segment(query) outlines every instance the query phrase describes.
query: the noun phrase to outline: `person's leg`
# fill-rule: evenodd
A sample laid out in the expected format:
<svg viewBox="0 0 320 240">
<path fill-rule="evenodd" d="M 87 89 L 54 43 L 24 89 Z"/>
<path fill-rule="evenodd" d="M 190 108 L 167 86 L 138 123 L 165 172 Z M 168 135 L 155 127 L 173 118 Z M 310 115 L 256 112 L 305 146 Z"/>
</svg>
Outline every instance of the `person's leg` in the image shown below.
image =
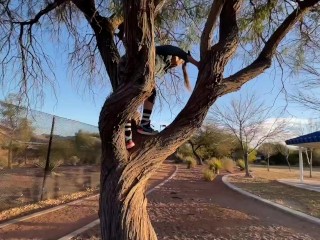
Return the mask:
<svg viewBox="0 0 320 240">
<path fill-rule="evenodd" d="M 129 149 L 135 146 L 134 142 L 132 141 L 132 137 L 131 122 L 131 118 L 125 125 L 125 134 L 126 148 Z"/>
<path fill-rule="evenodd" d="M 140 124 L 137 131 L 141 134 L 148 135 L 154 135 L 158 133 L 159 132 L 153 129 L 152 128 L 150 124 L 150 118 L 152 111 L 156 95 L 156 90 L 154 89 L 151 96 L 144 102 L 142 118 Z"/>
</svg>

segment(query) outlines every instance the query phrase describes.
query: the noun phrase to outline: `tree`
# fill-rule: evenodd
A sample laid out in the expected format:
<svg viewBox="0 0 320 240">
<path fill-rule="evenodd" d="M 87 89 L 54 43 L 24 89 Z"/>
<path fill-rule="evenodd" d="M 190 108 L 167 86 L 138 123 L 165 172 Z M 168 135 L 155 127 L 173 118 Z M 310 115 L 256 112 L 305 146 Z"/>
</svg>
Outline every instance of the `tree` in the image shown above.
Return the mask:
<svg viewBox="0 0 320 240">
<path fill-rule="evenodd" d="M 7 71 L 1 76 L 7 79 L 12 72 L 16 73 L 23 93 L 28 94 L 29 89 L 36 90 L 46 80 L 50 80 L 53 73 L 50 62 L 41 41 L 48 32 L 56 36 L 60 33 L 60 42 L 73 40 L 74 49 L 70 55 L 76 69 L 81 69 L 82 79 L 86 77 L 90 80 L 103 69 L 107 72 L 113 91 L 106 100 L 100 114 L 99 124 L 102 152 L 100 206 L 101 233 L 103 239 L 145 239 L 152 240 L 157 238 L 149 219 L 146 208 L 147 202 L 145 194 L 146 182 L 164 160 L 189 138 L 201 125 L 211 105 L 221 96 L 239 90 L 242 85 L 258 76 L 271 66 L 274 57 L 296 43 L 285 42 L 286 49 L 278 47 L 288 34 L 300 42 L 299 33 L 306 28 L 315 28 L 315 26 L 303 24 L 307 21 L 317 23 L 319 0 L 308 0 L 295 2 L 222 0 L 215 0 L 208 6 L 209 1 L 186 1 L 146 0 L 109 1 L 77 0 L 29 1 L 12 2 L 7 0 L 1 2 L 0 31 L 2 37 L 0 41 L 2 69 L 13 68 L 9 75 Z M 172 123 L 156 136 L 136 138 L 136 147 L 130 152 L 126 151 L 124 137 L 124 127 L 126 122 L 132 118 L 139 105 L 150 95 L 155 84 L 154 74 L 155 42 L 160 43 L 166 41 L 175 41 L 175 44 L 197 41 L 197 50 L 200 54 L 200 65 L 196 85 L 187 103 Z M 124 21 L 126 62 L 121 62 L 114 36 L 117 25 Z M 237 49 L 241 57 L 247 52 L 249 64 L 226 77 L 226 66 L 236 55 Z M 308 36 L 312 39 L 317 36 L 315 31 L 310 31 Z M 102 65 L 97 64 L 96 57 L 100 57 Z M 119 64 L 125 71 L 118 73 Z M 300 21 L 301 28 L 295 28 Z M 41 34 L 42 38 L 38 38 L 37 32 Z M 187 26 L 183 33 L 182 26 Z"/>
<path fill-rule="evenodd" d="M 268 142 L 266 142 L 262 144 L 258 149 L 258 151 L 262 153 L 267 159 L 267 169 L 269 172 L 269 163 L 270 157 L 277 153 L 278 151 L 275 145 L 275 144 Z"/>
<path fill-rule="evenodd" d="M 82 132 L 84 131 L 80 130 L 75 134 L 75 142 L 77 153 L 82 163 L 93 164 L 93 163 L 97 163 L 98 158 L 101 156 L 101 150 L 100 152 L 101 146 L 101 142 L 99 138 L 96 134 L 87 132 Z"/>
<path fill-rule="evenodd" d="M 29 140 L 31 139 L 32 133 L 33 131 L 30 123 L 27 119 L 22 117 L 23 109 L 20 105 L 20 97 L 14 94 L 10 94 L 6 97 L 4 102 L 0 102 L 0 113 L 2 117 L 0 122 L 9 129 L 5 135 L 8 139 L 8 168 L 11 169 L 12 167 L 13 152 L 14 142 L 18 140 L 20 141 Z"/>
<path fill-rule="evenodd" d="M 283 155 L 284 156 L 285 156 L 286 161 L 288 165 L 289 171 L 291 171 L 291 168 L 289 160 L 290 150 L 291 149 L 287 147 L 287 146 L 280 143 L 277 143 L 275 146 L 278 152 L 279 153 Z"/>
<path fill-rule="evenodd" d="M 245 164 L 246 176 L 250 177 L 249 168 L 249 155 L 259 146 L 265 141 L 279 135 L 284 129 L 284 122 L 276 119 L 269 124 L 268 119 L 272 110 L 262 102 L 259 102 L 255 95 L 250 96 L 244 97 L 240 96 L 239 99 L 233 98 L 230 104 L 223 107 L 215 106 L 210 113 L 211 119 L 222 127 L 231 132 L 237 139 L 239 144 L 240 144 Z"/>
<path fill-rule="evenodd" d="M 233 147 L 234 147 L 233 138 L 230 134 L 224 132 L 216 127 L 212 125 L 204 125 L 198 130 L 196 132 L 188 141 L 191 146 L 192 151 L 196 158 L 199 165 L 202 165 L 203 160 L 207 159 L 211 157 L 221 157 L 230 155 Z"/>
</svg>

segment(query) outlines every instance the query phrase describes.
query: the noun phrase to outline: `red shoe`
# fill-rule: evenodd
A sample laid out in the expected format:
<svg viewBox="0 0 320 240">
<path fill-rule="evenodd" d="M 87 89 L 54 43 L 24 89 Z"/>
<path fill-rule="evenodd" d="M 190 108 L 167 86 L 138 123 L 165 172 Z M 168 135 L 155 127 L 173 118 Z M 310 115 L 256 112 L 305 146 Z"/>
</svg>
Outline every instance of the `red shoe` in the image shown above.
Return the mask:
<svg viewBox="0 0 320 240">
<path fill-rule="evenodd" d="M 131 140 L 133 139 L 130 139 L 126 141 L 126 149 L 130 149 L 134 147 L 135 145 L 135 143 Z"/>
</svg>

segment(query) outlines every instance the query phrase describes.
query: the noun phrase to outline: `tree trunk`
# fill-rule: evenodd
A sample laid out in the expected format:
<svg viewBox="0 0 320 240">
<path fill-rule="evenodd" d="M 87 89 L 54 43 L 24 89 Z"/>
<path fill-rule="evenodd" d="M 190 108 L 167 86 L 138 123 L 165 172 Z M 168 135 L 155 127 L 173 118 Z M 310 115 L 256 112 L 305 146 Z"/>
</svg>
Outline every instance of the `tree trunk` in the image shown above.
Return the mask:
<svg viewBox="0 0 320 240">
<path fill-rule="evenodd" d="M 268 154 L 267 159 L 267 171 L 271 171 L 269 169 L 269 160 L 270 156 Z"/>
<path fill-rule="evenodd" d="M 27 146 L 25 147 L 24 158 L 24 164 L 27 165 Z"/>
<path fill-rule="evenodd" d="M 8 152 L 8 166 L 7 164 L 8 168 L 8 169 L 12 169 L 12 142 L 13 142 L 11 138 L 9 145 Z"/>
<path fill-rule="evenodd" d="M 288 156 L 287 154 L 286 159 L 288 166 L 290 173 L 291 171 L 291 166 L 289 162 L 289 154 Z"/>
<path fill-rule="evenodd" d="M 192 151 L 196 158 L 198 166 L 199 165 L 203 165 L 203 161 L 201 157 L 198 155 L 196 151 L 198 148 L 198 146 L 196 150 L 195 148 L 192 142 L 190 140 L 189 142 L 191 146 L 192 150 Z"/>
<path fill-rule="evenodd" d="M 309 172 L 309 177 L 312 178 L 312 159 L 310 159 Z"/>
<path fill-rule="evenodd" d="M 141 239 L 156 240 L 157 238 L 156 234 L 151 224 L 147 211 L 147 201 L 145 193 L 146 185 L 146 180 L 140 181 L 136 180 L 132 181 L 125 181 L 127 176 L 124 169 L 118 168 L 114 168 L 106 175 L 102 176 L 103 182 L 100 193 L 100 208 L 99 215 L 100 215 L 102 239 L 118 240 Z M 143 170 L 138 167 L 135 171 L 141 172 Z"/>
<path fill-rule="evenodd" d="M 246 177 L 250 177 L 251 175 L 249 171 L 248 160 L 248 154 L 247 151 L 244 155 L 245 167 L 246 174 L 245 175 Z"/>
</svg>

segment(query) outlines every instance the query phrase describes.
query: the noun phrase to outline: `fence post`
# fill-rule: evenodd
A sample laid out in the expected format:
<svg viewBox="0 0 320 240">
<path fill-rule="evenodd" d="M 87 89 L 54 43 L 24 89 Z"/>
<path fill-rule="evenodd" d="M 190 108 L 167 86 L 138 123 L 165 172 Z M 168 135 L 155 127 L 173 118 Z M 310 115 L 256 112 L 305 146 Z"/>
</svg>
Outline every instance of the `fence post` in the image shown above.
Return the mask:
<svg viewBox="0 0 320 240">
<path fill-rule="evenodd" d="M 44 193 L 46 180 L 47 176 L 50 171 L 49 169 L 50 165 L 50 157 L 52 141 L 53 134 L 55 122 L 55 116 L 53 116 L 52 123 L 51 131 L 49 141 L 47 154 L 45 167 L 44 170 L 44 175 L 42 187 L 41 196 L 41 200 L 43 200 Z"/>
</svg>

